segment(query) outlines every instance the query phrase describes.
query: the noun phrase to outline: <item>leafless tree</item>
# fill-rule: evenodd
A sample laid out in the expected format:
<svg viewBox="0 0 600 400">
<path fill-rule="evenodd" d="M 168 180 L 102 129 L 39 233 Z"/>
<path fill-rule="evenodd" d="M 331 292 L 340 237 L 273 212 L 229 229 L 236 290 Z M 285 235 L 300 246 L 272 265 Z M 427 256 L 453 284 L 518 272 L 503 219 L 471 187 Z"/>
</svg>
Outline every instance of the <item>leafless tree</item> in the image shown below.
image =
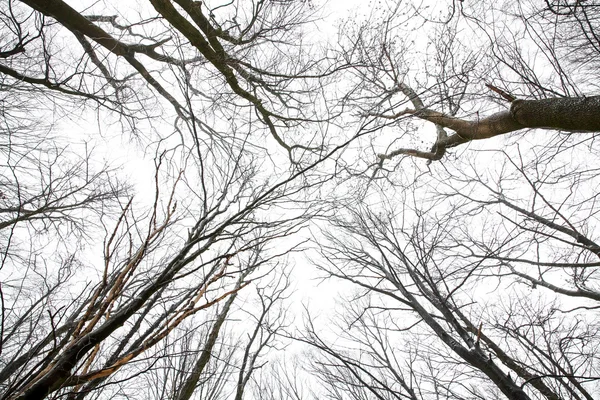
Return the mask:
<svg viewBox="0 0 600 400">
<path fill-rule="evenodd" d="M 150 0 L 134 9 L 122 3 L 75 4 L 59 0 L 13 0 L 1 4 L 0 92 L 11 106 L 0 145 L 3 159 L 0 234 L 8 240 L 3 250 L 0 384 L 2 399 L 82 398 L 256 398 L 409 399 L 457 398 L 592 399 L 598 395 L 598 272 L 597 152 L 594 132 L 600 131 L 600 99 L 594 75 L 598 65 L 598 3 L 586 1 L 439 4 L 430 8 L 396 1 L 380 1 L 366 20 L 351 19 L 341 28 L 339 45 L 318 51 L 304 29 L 317 12 L 312 2 L 271 0 L 216 2 Z M 24 116 L 40 96 L 66 115 L 81 106 L 83 119 L 94 110 L 100 131 L 117 120 L 153 157 L 153 191 L 136 195 L 116 178 L 117 167 L 94 167 L 88 150 L 77 156 L 58 142 L 54 128 L 31 125 L 17 113 L 22 93 Z M 291 335 L 284 314 L 288 280 L 279 263 L 299 245 L 293 235 L 314 221 L 317 262 L 328 277 L 354 284 L 356 292 L 344 298 L 344 310 L 326 330 L 308 309 L 305 330 Z M 302 364 L 271 363 L 268 350 L 281 348 L 291 337 L 312 349 Z M 307 381 L 295 375 L 299 364 L 313 374 Z M 256 292 L 254 309 L 238 303 Z"/>
<path fill-rule="evenodd" d="M 5 398 L 41 398 L 56 392 L 73 396 L 95 386 L 98 381 L 106 385 L 114 374 L 121 374 L 119 380 L 132 378 L 140 374 L 136 362 L 139 357 L 165 357 L 170 348 L 156 347 L 177 339 L 177 329 L 183 322 L 201 324 L 203 311 L 245 288 L 250 282 L 244 279 L 244 272 L 288 252 L 285 248 L 278 252 L 261 250 L 270 242 L 296 231 L 309 214 L 303 211 L 274 221 L 262 220 L 260 208 L 275 202 L 281 202 L 294 193 L 291 185 L 300 173 L 296 173 L 273 186 L 255 186 L 249 171 L 240 166 L 226 172 L 231 174 L 224 193 L 218 188 L 209 187 L 195 199 L 187 191 L 187 198 L 179 201 L 185 207 L 178 213 L 176 205 L 176 186 L 163 197 L 160 192 L 160 168 L 162 161 L 160 157 L 157 161 L 156 199 L 147 216 L 138 215 L 131 200 L 123 205 L 123 211 L 105 238 L 103 260 L 104 267 L 98 279 L 88 279 L 77 286 L 55 293 L 51 286 L 42 291 L 42 298 L 33 302 L 30 309 L 12 309 L 22 323 L 5 334 L 5 365 L 2 372 Z M 241 379 L 244 385 L 256 365 L 256 350 L 246 355 Z M 176 175 L 175 184 L 202 185 L 199 175 L 191 174 L 190 182 L 182 170 Z M 269 332 L 257 345 L 261 348 L 269 343 Z M 253 338 L 263 331 L 263 324 L 258 322 Z M 61 273 L 63 288 L 69 276 Z M 234 262 L 238 272 L 232 270 Z"/>
<path fill-rule="evenodd" d="M 322 393 L 318 392 L 315 383 L 315 376 L 304 368 L 298 357 L 283 357 L 275 362 L 274 362 L 262 369 L 256 379 L 254 398 L 265 400 L 274 400 L 278 399 L 291 400 L 302 400 L 322 398 Z M 307 357 L 303 353 L 302 358 Z"/>
<path fill-rule="evenodd" d="M 215 143 L 235 140 L 217 125 L 197 116 L 210 113 L 212 120 L 230 121 L 242 113 L 245 123 L 238 121 L 238 129 L 253 129 L 255 135 L 267 133 L 296 161 L 302 158 L 303 153 L 323 151 L 324 138 L 304 126 L 307 121 L 324 121 L 330 118 L 335 107 L 333 103 L 328 104 L 329 115 L 322 113 L 327 77 L 342 69 L 341 64 L 322 55 L 309 54 L 302 44 L 301 27 L 313 19 L 314 9 L 309 3 L 268 1 L 219 3 L 156 0 L 136 10 L 124 9 L 122 4 L 93 7 L 80 12 L 63 1 L 24 1 L 29 7 L 10 1 L 5 12 L 12 35 L 2 72 L 20 81 L 93 100 L 126 116 L 149 117 L 154 108 L 151 92 L 168 102 L 176 114 L 180 125 L 193 124 L 192 136 L 197 140 L 217 139 Z M 59 50 L 53 42 L 63 38 L 65 34 L 76 39 L 78 50 L 73 54 Z M 44 57 L 33 71 L 23 71 L 23 58 L 31 58 L 29 48 Z M 30 25 L 37 35 L 27 34 Z M 51 60 L 60 59 L 61 65 L 54 64 Z"/>
<path fill-rule="evenodd" d="M 385 1 L 363 22 L 349 21 L 345 27 L 346 37 L 340 50 L 354 72 L 356 87 L 351 99 L 363 117 L 394 136 L 395 140 L 383 141 L 384 151 L 376 155 L 380 167 L 388 160 L 402 156 L 420 157 L 431 161 L 442 159 L 448 149 L 474 141 L 534 128 L 567 133 L 580 132 L 596 132 L 600 130 L 600 101 L 597 95 L 597 86 L 584 71 L 591 71 L 598 58 L 598 5 L 594 2 L 521 2 L 503 7 L 456 2 L 448 9 L 442 4 L 432 9 Z"/>
<path fill-rule="evenodd" d="M 356 296 L 347 300 L 347 312 L 335 331 L 341 337 L 334 346 L 320 336 L 311 324 L 303 341 L 310 343 L 325 354 L 317 364 L 328 385 L 340 388 L 351 398 L 369 398 L 368 393 L 379 398 L 433 398 L 437 395 L 488 398 L 502 393 L 510 399 L 541 398 L 594 398 L 598 380 L 596 344 L 597 325 L 588 310 L 597 309 L 597 288 L 593 281 L 598 266 L 596 248 L 588 236 L 576 232 L 586 229 L 569 221 L 581 220 L 574 216 L 561 223 L 555 221 L 568 213 L 570 201 L 564 201 L 559 213 L 549 201 L 539 210 L 526 209 L 503 196 L 487 201 L 477 201 L 463 186 L 463 193 L 455 193 L 452 208 L 440 200 L 451 198 L 447 192 L 433 204 L 427 200 L 397 209 L 381 209 L 375 212 L 367 205 L 355 206 L 339 212 L 326 246 L 321 246 L 328 263 L 322 267 L 332 276 L 352 282 L 358 287 Z M 536 189 L 531 205 L 542 195 Z M 472 185 L 482 185 L 482 180 L 473 180 Z"/>
<path fill-rule="evenodd" d="M 55 309 L 52 301 L 82 269 L 78 247 L 85 246 L 93 241 L 94 233 L 101 233 L 101 220 L 118 212 L 118 202 L 127 196 L 128 188 L 118 180 L 114 171 L 102 165 L 98 168 L 92 149 L 84 148 L 84 154 L 77 154 L 73 146 L 69 146 L 54 137 L 51 124 L 43 122 L 41 115 L 32 108 L 31 93 L 13 90 L 13 85 L 2 79 L 0 86 L 2 122 L 0 129 L 0 249 L 2 282 L 0 288 L 1 317 L 0 324 L 0 353 L 2 357 L 3 380 L 12 368 L 5 369 L 13 358 L 23 354 L 23 342 L 39 340 L 36 323 L 52 321 L 61 312 L 59 304 Z"/>
<path fill-rule="evenodd" d="M 309 4 L 264 1 L 223 6 L 194 2 L 152 2 L 136 16 L 105 6 L 82 13 L 63 2 L 9 2 L 2 5 L 3 38 L 0 65 L 4 88 L 13 95 L 30 92 L 28 107 L 40 95 L 67 114 L 77 106 L 124 123 L 154 157 L 153 191 L 135 196 L 110 177 L 110 169 L 92 175 L 86 153 L 77 163 L 55 146 L 53 127 L 46 136 L 29 126 L 22 126 L 20 138 L 34 138 L 45 146 L 21 151 L 14 127 L 7 131 L 5 150 L 14 178 L 3 191 L 3 232 L 26 223 L 38 230 L 50 226 L 60 234 L 68 222 L 87 238 L 90 252 L 70 235 L 62 239 L 72 252 L 67 258 L 46 251 L 28 252 L 30 270 L 20 274 L 7 247 L 3 271 L 3 320 L 1 377 L 2 399 L 72 398 L 124 396 L 190 398 L 194 392 L 220 399 L 233 376 L 236 399 L 241 399 L 266 350 L 278 344 L 275 333 L 286 321 L 278 305 L 285 299 L 286 282 L 278 266 L 269 276 L 255 277 L 298 245 L 286 238 L 301 229 L 318 208 L 291 205 L 327 178 L 309 172 L 341 148 L 326 149 L 324 136 L 309 127 L 331 118 L 316 106 L 323 101 L 327 77 L 339 69 L 335 62 L 306 54 L 297 27 L 309 20 L 312 12 Z M 246 326 L 250 333 L 228 351 L 221 330 L 239 292 L 258 290 L 259 318 Z M 167 382 L 141 394 L 137 386 L 158 376 L 175 378 L 183 387 Z M 263 143 L 267 132 L 293 162 L 293 168 L 279 165 L 278 151 Z M 223 380 L 198 381 L 210 372 L 219 373 Z M 37 171 L 33 176 L 23 165 L 26 161 Z M 63 154 L 71 165 L 55 163 Z M 192 371 L 177 370 L 193 361 Z M 291 127 L 296 137 L 282 137 Z M 33 191 L 30 184 L 36 177 L 40 180 Z"/>
<path fill-rule="evenodd" d="M 597 4 L 593 2 L 521 2 L 517 5 L 455 2 L 448 10 L 439 5 L 431 10 L 397 2 L 386 2 L 363 23 L 351 21 L 347 24 L 344 52 L 355 76 L 356 90 L 350 97 L 366 124 L 379 127 L 371 148 L 361 154 L 376 171 L 364 179 L 369 185 L 348 189 L 352 194 L 335 200 L 340 209 L 332 215 L 331 226 L 315 237 L 322 254 L 321 266 L 327 276 L 355 284 L 356 293 L 341 300 L 345 312 L 326 325 L 309 315 L 306 332 L 298 337 L 318 351 L 312 365 L 336 399 L 464 398 L 557 399 L 592 399 L 598 396 L 597 321 L 598 265 L 597 149 L 594 132 L 600 131 L 597 84 L 589 81 L 590 68 L 596 61 Z M 496 136 L 532 127 L 523 135 Z M 420 52 L 414 41 L 421 41 L 428 51 Z M 453 156 L 448 149 L 465 143 Z M 424 165 L 418 159 L 441 162 Z"/>
<path fill-rule="evenodd" d="M 214 398 L 225 398 L 231 393 L 235 399 L 245 398 L 245 393 L 252 384 L 251 379 L 257 370 L 261 370 L 267 361 L 262 361 L 269 348 L 278 347 L 285 348 L 276 334 L 288 324 L 284 302 L 288 296 L 289 286 L 288 274 L 275 272 L 271 270 L 261 274 L 272 277 L 256 287 L 255 302 L 245 299 L 248 306 L 237 311 L 231 310 L 236 295 L 230 297 L 218 315 L 208 334 L 201 351 L 189 357 L 195 360 L 192 368 L 180 368 L 181 384 L 174 391 L 174 399 L 182 400 L 191 398 L 198 388 L 204 392 L 203 388 L 220 386 L 222 390 L 212 390 Z M 205 371 L 215 348 L 220 347 L 215 364 L 222 373 L 215 371 Z M 218 335 L 221 329 L 230 331 L 229 335 Z M 248 329 L 239 329 L 239 325 L 247 325 Z M 191 362 L 184 358 L 182 362 L 187 363 Z M 280 268 L 281 264 L 274 267 Z"/>
</svg>

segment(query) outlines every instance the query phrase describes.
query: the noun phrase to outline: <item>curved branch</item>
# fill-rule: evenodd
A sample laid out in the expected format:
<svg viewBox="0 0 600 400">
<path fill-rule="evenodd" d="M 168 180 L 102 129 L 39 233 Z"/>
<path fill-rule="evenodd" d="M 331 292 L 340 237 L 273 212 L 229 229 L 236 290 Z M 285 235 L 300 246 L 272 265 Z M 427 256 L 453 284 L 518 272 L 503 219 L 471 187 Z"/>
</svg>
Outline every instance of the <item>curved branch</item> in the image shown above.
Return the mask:
<svg viewBox="0 0 600 400">
<path fill-rule="evenodd" d="M 446 149 L 475 140 L 481 140 L 528 128 L 536 128 L 569 132 L 600 132 L 600 96 L 582 97 L 552 98 L 537 100 L 523 100 L 517 99 L 511 102 L 510 109 L 496 113 L 482 119 L 470 120 L 460 118 L 423 107 L 416 106 L 420 101 L 412 89 L 404 90 L 400 89 L 415 104 L 415 110 L 407 109 L 393 116 L 377 115 L 382 118 L 395 119 L 405 115 L 412 115 L 423 120 L 434 123 L 438 127 L 452 129 L 455 133 L 449 136 L 439 135 L 430 152 L 413 149 L 402 148 L 385 155 L 379 155 L 380 160 L 389 159 L 398 155 L 406 155 L 433 160 L 438 160 L 442 158 Z"/>
</svg>

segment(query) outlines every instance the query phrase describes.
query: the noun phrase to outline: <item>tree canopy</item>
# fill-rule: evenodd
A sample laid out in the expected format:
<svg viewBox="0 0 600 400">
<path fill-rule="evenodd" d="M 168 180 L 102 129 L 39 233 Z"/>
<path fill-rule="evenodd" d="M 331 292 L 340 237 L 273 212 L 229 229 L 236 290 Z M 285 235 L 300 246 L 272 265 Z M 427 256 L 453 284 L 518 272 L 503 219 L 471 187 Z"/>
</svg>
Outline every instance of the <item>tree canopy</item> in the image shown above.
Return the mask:
<svg viewBox="0 0 600 400">
<path fill-rule="evenodd" d="M 593 1 L 374 1 L 357 5 L 312 0 L 136 1 L 9 0 L 0 4 L 0 309 L 0 395 L 1 399 L 87 398 L 311 400 L 430 399 L 592 399 L 600 397 L 600 327 L 597 310 L 600 299 L 599 173 L 597 136 L 600 131 L 600 3 Z"/>
</svg>

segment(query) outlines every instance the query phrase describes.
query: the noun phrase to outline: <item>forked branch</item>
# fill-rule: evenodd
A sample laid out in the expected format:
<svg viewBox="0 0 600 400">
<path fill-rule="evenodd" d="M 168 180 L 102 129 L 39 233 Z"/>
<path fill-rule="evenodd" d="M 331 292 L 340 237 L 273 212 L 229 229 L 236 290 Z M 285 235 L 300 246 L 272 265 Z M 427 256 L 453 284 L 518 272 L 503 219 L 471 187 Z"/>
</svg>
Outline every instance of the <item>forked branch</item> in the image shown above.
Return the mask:
<svg viewBox="0 0 600 400">
<path fill-rule="evenodd" d="M 460 118 L 424 107 L 422 101 L 416 93 L 408 86 L 401 84 L 399 90 L 409 98 L 415 109 L 408 108 L 398 113 L 392 115 L 378 114 L 369 115 L 387 119 L 396 119 L 409 115 L 435 124 L 438 131 L 438 136 L 430 151 L 423 151 L 415 149 L 403 148 L 397 149 L 387 154 L 382 154 L 378 156 L 381 162 L 399 155 L 405 155 L 432 160 L 438 160 L 443 157 L 447 149 L 475 140 L 486 139 L 527 128 L 536 128 L 569 132 L 595 132 L 600 131 L 600 96 L 580 97 L 551 98 L 538 100 L 520 100 L 490 85 L 488 86 L 497 93 L 501 94 L 504 99 L 511 102 L 509 110 L 501 111 L 486 117 L 472 120 Z M 455 132 L 452 136 L 446 134 L 445 129 L 449 129 Z"/>
</svg>

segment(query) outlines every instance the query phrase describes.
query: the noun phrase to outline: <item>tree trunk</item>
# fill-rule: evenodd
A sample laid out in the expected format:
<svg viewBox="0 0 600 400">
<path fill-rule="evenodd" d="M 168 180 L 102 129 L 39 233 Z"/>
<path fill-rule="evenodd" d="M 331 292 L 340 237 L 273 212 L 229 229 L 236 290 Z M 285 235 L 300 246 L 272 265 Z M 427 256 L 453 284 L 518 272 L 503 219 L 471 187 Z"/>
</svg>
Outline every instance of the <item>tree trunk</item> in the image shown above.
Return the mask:
<svg viewBox="0 0 600 400">
<path fill-rule="evenodd" d="M 511 103 L 510 114 L 515 121 L 527 128 L 538 128 L 553 129 L 567 131 L 600 131 L 600 96 L 594 96 L 590 97 L 562 98 L 553 98 L 538 100 L 516 100 Z"/>
</svg>

